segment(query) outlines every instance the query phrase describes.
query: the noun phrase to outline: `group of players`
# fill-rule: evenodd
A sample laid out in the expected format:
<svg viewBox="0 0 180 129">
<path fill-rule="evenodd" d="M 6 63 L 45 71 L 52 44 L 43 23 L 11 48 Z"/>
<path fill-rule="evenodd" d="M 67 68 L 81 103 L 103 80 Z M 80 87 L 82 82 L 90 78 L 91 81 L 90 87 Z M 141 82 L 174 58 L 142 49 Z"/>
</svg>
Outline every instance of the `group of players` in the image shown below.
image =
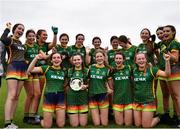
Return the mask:
<svg viewBox="0 0 180 129">
<path fill-rule="evenodd" d="M 20 39 L 24 32 L 25 26 L 19 23 L 14 25 L 12 29 L 12 36 L 9 36 L 11 28 L 11 23 L 7 23 L 4 31 L 1 37 L 1 42 L 6 46 L 6 50 L 8 54 L 8 58 L 6 71 L 7 89 L 7 96 L 5 106 L 5 125 L 4 129 L 16 129 L 19 127 L 13 123 L 13 119 L 18 100 L 22 87 L 24 87 L 27 95 L 25 102 L 24 115 L 23 121 L 26 123 L 39 124 L 45 128 L 51 128 L 53 123 L 53 116 L 55 112 L 56 123 L 58 127 L 64 127 L 65 125 L 67 114 L 69 118 L 69 122 L 72 127 L 86 126 L 88 123 L 89 110 L 94 126 L 102 125 L 107 127 L 108 123 L 108 115 L 112 108 L 115 124 L 120 125 L 143 127 L 147 128 L 156 126 L 161 121 L 173 121 L 177 127 L 180 127 L 180 87 L 178 83 L 180 82 L 180 62 L 179 58 L 180 44 L 175 38 L 176 30 L 174 26 L 168 25 L 158 28 L 156 33 L 161 42 L 155 44 L 155 35 L 151 35 L 149 29 L 145 28 L 139 33 L 142 41 L 138 46 L 133 45 L 125 35 L 111 37 L 110 42 L 113 49 L 101 48 L 101 37 L 93 37 L 92 42 L 94 48 L 89 49 L 84 46 L 85 35 L 77 33 L 75 45 L 68 46 L 69 36 L 65 33 L 61 34 L 59 38 L 60 44 L 57 44 L 58 27 L 51 27 L 54 35 L 51 43 L 47 42 L 47 34 L 46 30 L 41 29 L 36 32 L 30 29 L 26 31 L 26 42 L 23 44 Z M 157 82 L 159 78 L 163 97 L 163 102 L 164 114 L 161 116 L 155 115 L 158 104 L 156 96 Z M 37 114 L 41 95 L 43 95 L 43 116 L 41 119 Z M 70 85 L 75 78 L 81 80 L 80 86 L 80 90 L 74 90 Z M 174 110 L 173 119 L 169 115 L 169 96 L 172 96 Z"/>
</svg>

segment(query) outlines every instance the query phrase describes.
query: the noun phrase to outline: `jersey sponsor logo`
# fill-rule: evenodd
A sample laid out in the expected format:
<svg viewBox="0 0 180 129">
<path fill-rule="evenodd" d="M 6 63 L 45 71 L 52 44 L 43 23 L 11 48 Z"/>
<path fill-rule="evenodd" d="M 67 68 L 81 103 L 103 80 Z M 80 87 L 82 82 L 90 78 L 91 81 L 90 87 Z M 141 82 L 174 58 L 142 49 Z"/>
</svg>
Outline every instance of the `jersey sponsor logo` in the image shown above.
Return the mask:
<svg viewBox="0 0 180 129">
<path fill-rule="evenodd" d="M 37 54 L 32 54 L 31 53 L 30 58 L 34 58 L 36 55 Z"/>
<path fill-rule="evenodd" d="M 115 80 L 126 80 L 130 78 L 127 76 L 122 76 L 120 77 L 115 77 Z"/>
<path fill-rule="evenodd" d="M 24 47 L 18 46 L 17 45 L 18 50 L 25 50 Z"/>
<path fill-rule="evenodd" d="M 134 81 L 146 81 L 146 78 L 142 77 L 138 77 L 140 78 L 134 78 Z"/>
<path fill-rule="evenodd" d="M 54 79 L 64 80 L 64 77 L 55 75 L 51 75 L 51 78 Z"/>
<path fill-rule="evenodd" d="M 93 75 L 92 75 L 89 77 L 96 79 L 103 79 L 103 76 Z"/>
<path fill-rule="evenodd" d="M 130 60 L 130 57 L 126 57 L 126 60 Z"/>
</svg>

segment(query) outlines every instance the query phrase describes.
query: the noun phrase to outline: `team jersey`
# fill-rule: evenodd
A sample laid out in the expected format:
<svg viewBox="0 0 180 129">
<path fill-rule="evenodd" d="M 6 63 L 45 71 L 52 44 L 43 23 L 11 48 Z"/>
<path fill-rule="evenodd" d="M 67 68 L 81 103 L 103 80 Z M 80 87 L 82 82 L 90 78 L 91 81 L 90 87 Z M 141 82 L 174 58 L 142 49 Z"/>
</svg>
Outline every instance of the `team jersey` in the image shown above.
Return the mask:
<svg viewBox="0 0 180 129">
<path fill-rule="evenodd" d="M 35 57 L 39 52 L 39 49 L 37 44 L 34 44 L 30 45 L 26 43 L 24 46 L 25 46 L 25 51 L 26 49 L 25 54 L 25 58 L 28 63 L 30 63 Z"/>
<path fill-rule="evenodd" d="M 41 68 L 43 72 L 45 75 L 46 80 L 45 83 L 45 93 L 52 93 L 63 92 L 64 90 L 64 82 L 66 75 L 67 75 L 65 71 L 60 68 L 61 69 L 56 69 L 51 66 L 45 65 L 46 66 L 41 66 Z"/>
<path fill-rule="evenodd" d="M 133 45 L 131 47 L 127 49 L 123 48 L 122 47 L 121 51 L 125 56 L 126 60 L 125 60 L 124 64 L 127 65 L 133 66 L 134 64 L 134 58 L 136 51 L 136 49 L 137 47 Z"/>
<path fill-rule="evenodd" d="M 180 43 L 175 40 L 172 40 L 169 44 L 168 48 L 167 46 L 167 51 L 170 52 L 175 51 L 179 51 L 179 55 L 180 53 Z M 179 62 L 173 62 L 175 61 L 170 60 L 170 62 L 171 66 L 177 64 L 178 63 L 180 65 L 180 60 L 179 61 Z M 180 56 L 179 58 L 180 59 Z"/>
<path fill-rule="evenodd" d="M 107 92 L 106 83 L 108 79 L 110 76 L 109 77 L 110 71 L 110 69 L 106 67 L 97 67 L 97 65 L 95 64 L 93 65 L 91 65 L 89 69 L 89 76 L 90 80 L 89 85 L 89 95 L 92 96 L 98 94 L 105 93 Z"/>
<path fill-rule="evenodd" d="M 108 60 L 109 65 L 111 65 L 114 61 L 115 53 L 121 50 L 117 49 L 112 49 L 107 52 Z"/>
<path fill-rule="evenodd" d="M 84 46 L 80 48 L 79 48 L 74 45 L 73 44 L 70 48 L 70 57 L 75 54 L 78 53 L 80 53 L 81 54 L 83 58 L 83 62 L 85 62 L 86 52 L 86 50 Z"/>
<path fill-rule="evenodd" d="M 168 44 L 164 43 L 166 42 L 160 41 L 158 44 L 158 48 L 160 49 L 160 53 L 159 57 L 158 64 L 159 69 L 164 70 L 165 70 L 165 61 L 163 57 L 163 53 L 167 53 L 167 48 Z"/>
<path fill-rule="evenodd" d="M 48 47 L 48 43 L 44 43 L 43 45 L 38 45 L 40 44 L 36 43 L 38 46 L 39 50 L 42 50 L 47 56 L 48 54 L 49 48 Z M 39 66 L 41 66 L 47 64 L 47 61 L 43 59 L 41 60 L 39 60 L 37 64 Z"/>
<path fill-rule="evenodd" d="M 65 47 L 65 48 L 58 44 L 58 45 L 55 46 L 56 49 L 58 53 L 60 53 L 62 57 L 64 57 L 61 64 L 62 64 L 63 69 L 67 69 L 71 67 L 70 60 L 69 62 L 70 56 L 69 57 L 70 53 L 70 47 L 66 46 L 68 47 Z"/>
<path fill-rule="evenodd" d="M 133 102 L 133 94 L 132 89 L 133 91 L 132 85 L 131 74 L 132 72 L 130 66 L 126 65 L 125 64 L 124 68 L 120 69 L 116 69 L 116 67 L 111 74 L 112 78 L 113 78 L 114 86 L 113 103 L 114 104 L 129 104 Z"/>
<path fill-rule="evenodd" d="M 137 53 L 143 53 L 147 54 L 148 59 L 147 60 L 149 64 L 150 62 L 153 66 L 155 64 L 154 61 L 154 53 L 155 48 L 154 44 L 155 44 L 154 42 L 152 46 L 153 48 L 152 49 L 154 50 L 149 50 L 152 48 L 148 48 L 148 47 L 147 43 L 142 43 L 140 44 L 139 45 L 136 50 Z"/>
<path fill-rule="evenodd" d="M 88 94 L 87 90 L 83 90 L 75 91 L 70 88 L 69 89 L 67 92 L 67 101 L 68 105 L 83 105 L 88 103 Z M 74 68 L 70 68 L 68 71 L 68 77 L 70 81 L 76 78 L 81 79 L 84 84 L 87 84 L 88 78 L 88 69 L 86 68 L 83 69 L 85 70 L 75 70 Z"/>
<path fill-rule="evenodd" d="M 10 63 L 14 61 L 25 61 L 24 55 L 25 53 L 25 49 L 23 45 L 20 40 L 17 40 L 11 37 L 7 37 L 10 31 L 9 29 L 5 29 L 5 30 L 2 36 L 1 35 L 1 40 L 3 44 L 5 44 L 7 50 L 8 56 L 8 63 Z"/>
<path fill-rule="evenodd" d="M 156 67 L 151 67 L 147 68 L 147 70 L 145 74 L 144 71 L 139 71 L 136 67 L 133 71 L 134 81 L 134 102 L 145 104 L 146 103 L 153 102 L 155 100 L 154 85 L 153 83 L 155 78 L 158 71 L 158 68 Z"/>
<path fill-rule="evenodd" d="M 96 63 L 95 58 L 95 48 L 91 48 L 89 54 L 90 57 L 91 55 L 91 59 L 90 64 L 92 64 Z"/>
</svg>

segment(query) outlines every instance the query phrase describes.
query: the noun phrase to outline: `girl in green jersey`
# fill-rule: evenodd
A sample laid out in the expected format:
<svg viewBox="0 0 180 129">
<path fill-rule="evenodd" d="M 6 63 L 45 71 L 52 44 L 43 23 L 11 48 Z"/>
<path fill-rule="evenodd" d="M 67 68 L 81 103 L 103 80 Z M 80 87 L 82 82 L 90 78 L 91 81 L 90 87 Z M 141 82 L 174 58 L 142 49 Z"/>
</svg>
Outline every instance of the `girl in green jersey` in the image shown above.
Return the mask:
<svg viewBox="0 0 180 129">
<path fill-rule="evenodd" d="M 83 59 L 80 53 L 78 54 L 74 54 L 72 57 L 72 59 L 73 67 L 68 70 L 68 81 L 70 85 L 69 86 L 67 90 L 67 112 L 69 116 L 70 124 L 72 127 L 83 126 L 83 127 L 87 125 L 88 115 L 88 92 L 87 90 L 88 86 L 87 82 L 88 76 L 88 69 L 84 67 L 83 60 Z M 76 79 L 81 80 L 81 82 L 78 86 L 79 89 L 74 89 L 71 85 L 74 80 L 78 80 Z"/>
<path fill-rule="evenodd" d="M 170 93 L 168 85 L 167 78 L 164 78 L 160 77 L 158 78 L 160 83 L 163 99 L 163 107 L 164 113 L 161 118 L 161 122 L 165 124 L 172 124 L 169 122 L 171 122 L 170 120 L 169 107 Z M 160 41 L 158 43 L 159 53 L 158 64 L 158 68 L 162 70 L 165 70 L 165 61 L 163 57 L 163 54 L 166 50 L 166 48 L 168 44 L 166 44 L 166 42 L 164 40 L 164 36 L 163 27 L 158 27 L 156 31 L 156 34 L 158 38 Z"/>
<path fill-rule="evenodd" d="M 64 127 L 65 123 L 65 111 L 66 107 L 65 102 L 64 88 L 65 84 L 66 72 L 62 69 L 60 65 L 62 61 L 61 56 L 59 53 L 53 53 L 50 58 L 52 65 L 45 65 L 37 67 L 35 67 L 35 63 L 36 64 L 38 60 L 45 58 L 43 54 L 41 53 L 37 55 L 36 56 L 33 60 L 29 66 L 27 71 L 33 73 L 39 73 L 44 74 L 45 78 L 45 84 L 43 98 L 44 96 L 43 105 L 43 120 L 41 120 L 41 126 L 45 128 L 51 128 L 51 127 L 53 123 L 53 113 L 55 113 L 56 119 L 56 123 L 58 127 Z"/>
<path fill-rule="evenodd" d="M 90 65 L 95 63 L 95 52 L 99 49 L 104 50 L 101 46 L 101 44 L 102 42 L 100 37 L 95 37 L 92 39 L 92 43 L 94 47 L 95 48 L 91 48 L 88 55 L 89 55 L 88 58 L 89 56 L 88 61 L 87 63 Z"/>
<path fill-rule="evenodd" d="M 166 67 L 165 71 L 160 70 L 156 67 L 150 67 L 148 63 L 146 55 L 143 53 L 137 53 L 135 56 L 135 62 L 137 66 L 133 71 L 134 85 L 134 102 L 133 107 L 134 113 L 134 121 L 136 126 L 138 127 L 143 126 L 141 127 L 148 128 L 153 127 L 160 121 L 159 117 L 157 117 L 153 118 L 154 114 L 156 110 L 155 96 L 154 89 L 154 79 L 160 76 L 163 77 L 168 77 L 169 74 L 170 76 L 170 66 L 169 62 L 170 56 L 166 54 L 165 55 L 164 57 L 166 62 Z"/>
<path fill-rule="evenodd" d="M 41 95 L 39 80 L 38 74 L 31 74 L 28 76 L 28 80 L 25 81 L 24 86 L 27 96 L 26 101 L 25 99 L 24 116 L 23 122 L 33 124 L 38 124 L 40 121 L 40 119 L 35 117 L 36 114 L 38 109 L 39 102 Z M 27 63 L 30 64 L 31 62 L 34 58 L 39 52 L 39 50 L 37 44 L 35 44 L 35 31 L 33 30 L 27 30 L 26 35 L 26 42 L 24 46 L 25 46 L 25 50 L 26 50 L 25 54 L 25 58 Z"/>
<path fill-rule="evenodd" d="M 96 63 L 90 66 L 89 71 L 89 79 L 90 77 L 89 86 L 89 107 L 91 110 L 91 114 L 93 122 L 95 126 L 101 125 L 106 126 L 108 125 L 108 109 L 109 107 L 108 94 L 112 93 L 112 90 L 107 83 L 108 82 L 110 82 L 111 78 L 109 75 L 110 73 L 110 69 L 105 64 L 105 55 L 103 51 L 102 50 L 98 50 L 95 55 Z"/>
<path fill-rule="evenodd" d="M 131 81 L 132 82 L 131 78 L 132 74 L 130 66 L 124 64 L 125 57 L 123 53 L 119 52 L 117 52 L 114 58 L 116 66 L 113 69 L 113 71 L 111 75 L 113 79 L 113 86 L 114 90 L 113 95 L 113 104 L 114 116 L 116 124 L 121 125 L 125 124 L 125 125 L 129 126 L 132 125 L 133 122 L 132 119 L 133 118 L 132 113 L 133 95 L 132 88 L 133 90 Z"/>
<path fill-rule="evenodd" d="M 174 117 L 177 121 L 177 127 L 180 127 L 180 91 L 180 72 L 180 44 L 179 42 L 175 40 L 176 32 L 176 31 L 175 27 L 171 25 L 166 25 L 168 26 L 164 26 L 163 30 L 164 34 L 164 39 L 165 41 L 168 45 L 166 49 L 166 50 L 170 56 L 171 74 L 168 79 L 168 84 L 171 86 L 169 86 L 171 93 L 172 98 L 174 103 L 175 103 L 175 112 Z"/>
</svg>

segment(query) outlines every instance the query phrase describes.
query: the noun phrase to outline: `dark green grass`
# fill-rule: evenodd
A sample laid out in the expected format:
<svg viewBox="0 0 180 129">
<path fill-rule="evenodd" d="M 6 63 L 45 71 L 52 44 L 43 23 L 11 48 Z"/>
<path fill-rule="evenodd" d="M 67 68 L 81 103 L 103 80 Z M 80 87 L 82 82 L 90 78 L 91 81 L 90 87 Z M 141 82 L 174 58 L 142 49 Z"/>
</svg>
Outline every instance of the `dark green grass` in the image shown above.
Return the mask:
<svg viewBox="0 0 180 129">
<path fill-rule="evenodd" d="M 23 88 L 20 95 L 19 100 L 18 106 L 15 114 L 14 121 L 20 128 L 40 128 L 40 125 L 30 125 L 23 123 L 22 118 L 23 120 L 24 112 L 24 103 L 26 96 L 24 89 L 25 88 Z M 6 97 L 7 91 L 6 82 L 3 78 L 2 83 L 2 87 L 0 89 L 0 128 L 2 128 L 4 124 L 4 105 Z M 158 111 L 159 113 L 163 113 L 162 102 L 162 96 L 159 84 L 158 86 L 158 88 L 157 92 L 159 105 L 158 107 Z M 118 127 L 122 128 L 126 126 L 118 126 L 114 124 L 114 121 L 110 121 L 109 126 L 106 128 L 120 128 Z M 159 128 L 167 128 L 170 126 L 160 124 L 155 127 Z M 94 126 L 93 126 L 90 118 L 89 117 L 89 122 L 87 127 L 92 128 L 94 128 Z M 170 102 L 170 106 L 171 108 L 170 113 L 172 116 L 173 111 L 172 106 L 172 102 Z M 69 124 L 68 120 L 67 120 L 65 128 L 69 128 L 70 127 Z M 39 110 L 39 112 L 42 116 L 42 112 L 41 108 L 42 108 L 40 105 Z M 53 127 L 57 127 L 55 125 L 55 123 Z M 130 127 L 133 128 L 134 128 L 134 126 Z"/>
</svg>

